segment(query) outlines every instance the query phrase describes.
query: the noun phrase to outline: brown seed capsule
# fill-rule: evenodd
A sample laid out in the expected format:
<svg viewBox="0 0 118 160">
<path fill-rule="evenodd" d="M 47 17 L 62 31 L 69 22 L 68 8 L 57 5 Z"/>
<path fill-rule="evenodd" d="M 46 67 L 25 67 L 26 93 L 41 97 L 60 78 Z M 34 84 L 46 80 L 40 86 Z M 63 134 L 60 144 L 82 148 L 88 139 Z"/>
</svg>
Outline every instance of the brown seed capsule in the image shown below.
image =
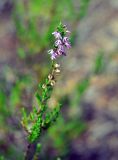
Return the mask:
<svg viewBox="0 0 118 160">
<path fill-rule="evenodd" d="M 60 66 L 60 65 L 56 63 L 55 66 L 55 68 L 59 68 Z"/>
<path fill-rule="evenodd" d="M 55 70 L 56 73 L 60 73 L 60 70 L 58 69 Z"/>
<path fill-rule="evenodd" d="M 51 86 L 54 86 L 56 82 L 53 80 L 50 82 Z"/>
<path fill-rule="evenodd" d="M 42 88 L 45 89 L 46 87 L 45 83 L 44 85 L 43 83 Z"/>
<path fill-rule="evenodd" d="M 54 77 L 50 74 L 48 76 L 49 81 L 50 80 Z"/>
</svg>

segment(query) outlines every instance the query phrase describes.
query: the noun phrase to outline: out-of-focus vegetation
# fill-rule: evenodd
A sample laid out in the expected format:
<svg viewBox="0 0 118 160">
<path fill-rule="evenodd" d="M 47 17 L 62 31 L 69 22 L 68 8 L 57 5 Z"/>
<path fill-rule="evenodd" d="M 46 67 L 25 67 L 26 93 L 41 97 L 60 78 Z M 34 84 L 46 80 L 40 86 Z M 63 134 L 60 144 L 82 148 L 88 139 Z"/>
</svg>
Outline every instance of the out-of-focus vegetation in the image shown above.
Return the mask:
<svg viewBox="0 0 118 160">
<path fill-rule="evenodd" d="M 14 22 L 16 30 L 16 34 L 18 42 L 17 52 L 18 56 L 22 59 L 26 59 L 25 61 L 26 65 L 30 66 L 28 58 L 30 55 L 41 54 L 49 48 L 52 44 L 52 38 L 51 34 L 55 29 L 55 28 L 60 21 L 62 21 L 65 23 L 69 23 L 69 25 L 73 27 L 71 41 L 73 45 L 76 37 L 77 27 L 77 22 L 83 18 L 86 14 L 89 3 L 90 0 L 83 0 L 78 3 L 75 1 L 68 0 L 60 1 L 50 0 L 44 1 L 46 0 L 38 0 L 34 1 L 32 0 L 26 2 L 22 0 L 20 1 L 17 0 L 13 2 L 14 7 L 12 13 L 12 18 Z M 18 142 L 20 139 L 24 142 L 26 138 L 23 132 L 20 120 L 21 120 L 21 111 L 24 106 L 28 110 L 30 110 L 32 105 L 32 99 L 37 80 L 36 75 L 28 73 L 21 73 L 17 70 L 16 70 L 11 67 L 5 67 L 3 71 L 3 77 L 1 82 L 0 99 L 0 109 L 1 113 L 0 120 L 1 118 L 0 125 L 2 130 L 3 128 L 3 132 L 6 138 L 7 135 L 9 142 L 5 152 L 1 149 L 1 154 L 5 156 L 6 159 L 14 159 L 14 153 L 18 155 L 17 159 L 21 160 L 23 156 L 25 151 L 23 146 L 21 147 L 21 151 L 16 150 L 14 144 L 17 139 L 14 135 L 18 132 L 21 137 L 18 137 Z M 75 119 L 65 120 L 61 115 L 54 127 L 49 129 L 49 137 L 53 140 L 52 146 L 58 150 L 60 155 L 66 153 L 68 147 L 65 145 L 67 141 L 73 137 L 73 131 L 76 137 L 84 131 L 86 126 L 77 116 Z M 36 64 L 32 60 L 33 64 L 32 68 L 33 67 L 35 74 L 42 74 L 42 76 L 38 77 L 38 81 L 42 79 L 48 73 L 46 67 L 41 68 L 40 64 Z M 0 141 L 1 147 L 6 145 L 4 140 Z M 69 136 L 65 142 L 63 138 L 66 136 L 67 133 Z M 78 126 L 79 122 L 79 128 L 74 131 L 74 128 Z M 13 139 L 13 143 L 11 144 L 10 135 Z M 60 134 L 57 139 L 56 133 Z M 66 129 L 64 126 L 66 122 L 67 121 Z M 48 145 L 48 139 L 47 142 L 45 141 Z M 59 129 L 59 133 L 57 133 Z"/>
<path fill-rule="evenodd" d="M 45 78 L 49 71 L 49 61 L 47 51 L 52 44 L 53 39 L 51 34 L 55 29 L 55 28 L 60 21 L 68 25 L 71 31 L 71 42 L 73 46 L 72 52 L 74 52 L 72 58 L 77 51 L 75 59 L 81 59 L 81 51 L 73 48 L 78 45 L 77 38 L 79 32 L 78 25 L 87 15 L 88 8 L 90 4 L 91 0 L 31 0 L 27 1 L 23 0 L 5 0 L 4 3 L 0 1 L 0 10 L 4 5 L 6 3 L 12 7 L 11 19 L 14 25 L 12 30 L 15 34 L 15 38 L 17 42 L 14 58 L 10 63 L 3 65 L 2 69 L 0 69 L 0 137 L 0 160 L 22 160 L 27 147 L 26 134 L 23 130 L 21 124 L 22 115 L 21 113 L 23 108 L 30 112 L 35 101 L 34 94 L 38 84 Z M 95 53 L 96 55 L 92 62 L 90 69 L 88 69 L 86 73 L 79 73 L 84 75 L 78 80 L 72 83 L 76 83 L 69 93 L 65 91 L 66 85 L 66 81 L 60 82 L 65 85 L 60 85 L 60 94 L 58 98 L 62 105 L 61 112 L 55 124 L 47 130 L 47 133 L 40 137 L 39 143 L 37 147 L 37 151 L 35 156 L 45 160 L 48 159 L 76 159 L 76 153 L 79 149 L 80 153 L 83 151 L 81 139 L 86 139 L 82 141 L 87 151 L 86 143 L 87 145 L 87 134 L 94 134 L 90 129 L 93 124 L 88 123 L 93 111 L 89 110 L 86 116 L 83 112 L 85 108 L 82 108 L 84 105 L 88 107 L 94 104 L 86 104 L 84 100 L 85 100 L 87 94 L 92 97 L 92 91 L 96 89 L 91 87 L 95 82 L 99 84 L 105 83 L 103 76 L 105 76 L 105 79 L 109 78 L 105 74 L 109 72 L 110 68 L 115 74 L 117 65 L 114 63 L 114 59 L 117 60 L 117 53 L 113 52 L 108 54 L 104 49 L 98 48 L 102 49 Z M 112 96 L 111 101 L 115 99 L 113 96 L 115 91 L 117 95 L 117 86 L 114 81 L 115 88 L 106 87 L 108 91 L 103 90 L 106 94 L 105 96 L 101 94 L 103 98 L 100 104 L 97 100 L 98 106 L 103 104 L 107 107 L 107 102 Z M 95 145 L 94 136 L 88 140 Z M 7 10 L 3 9 L 2 12 L 9 12 L 9 6 Z M 52 98 L 51 103 L 55 103 L 55 99 Z M 110 104 L 111 108 L 118 104 Z M 84 156 L 78 156 L 81 160 Z M 91 158 L 85 158 L 85 160 L 93 159 Z M 65 76 L 64 77 L 68 76 L 67 70 Z M 74 63 L 70 59 L 69 63 Z M 79 65 L 79 60 L 75 66 Z M 108 68 L 108 63 L 112 67 Z M 58 95 L 54 91 L 54 96 Z M 104 115 L 109 119 L 110 119 L 108 115 Z M 88 26 L 88 30 L 92 30 Z M 90 46 L 87 50 L 91 50 Z M 97 155 L 96 151 L 93 155 Z M 107 160 L 103 158 L 99 160 Z M 112 79 L 112 72 L 110 72 L 111 76 Z M 72 85 L 69 82 L 69 87 Z M 101 111 L 98 108 L 98 113 Z M 80 145 L 78 150 L 78 144 Z M 77 71 L 76 75 L 79 74 Z"/>
</svg>

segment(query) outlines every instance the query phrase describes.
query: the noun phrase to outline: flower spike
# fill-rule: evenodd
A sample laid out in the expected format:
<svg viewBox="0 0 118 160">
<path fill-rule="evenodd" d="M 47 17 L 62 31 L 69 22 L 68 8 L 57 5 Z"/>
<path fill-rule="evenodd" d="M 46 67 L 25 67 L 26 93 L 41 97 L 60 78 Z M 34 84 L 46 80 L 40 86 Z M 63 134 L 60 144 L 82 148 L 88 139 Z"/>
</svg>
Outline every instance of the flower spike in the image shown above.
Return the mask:
<svg viewBox="0 0 118 160">
<path fill-rule="evenodd" d="M 62 25 L 62 24 L 61 22 L 57 28 L 57 31 L 55 31 L 51 34 L 53 34 L 55 38 L 56 39 L 54 44 L 54 48 L 49 50 L 48 52 L 51 56 L 52 61 L 53 60 L 56 59 L 61 56 L 64 55 L 65 57 L 66 53 L 66 48 L 69 49 L 71 48 L 71 43 L 70 45 L 69 38 L 65 35 L 68 33 L 70 33 L 70 31 L 68 31 L 66 25 Z"/>
</svg>

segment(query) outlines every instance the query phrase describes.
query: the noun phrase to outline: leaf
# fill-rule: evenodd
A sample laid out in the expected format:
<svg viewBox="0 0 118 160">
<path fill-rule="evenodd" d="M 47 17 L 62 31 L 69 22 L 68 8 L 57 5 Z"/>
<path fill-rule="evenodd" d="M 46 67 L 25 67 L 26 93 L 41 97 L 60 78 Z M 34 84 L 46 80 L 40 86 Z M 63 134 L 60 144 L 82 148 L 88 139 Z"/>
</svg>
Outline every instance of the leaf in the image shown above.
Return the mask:
<svg viewBox="0 0 118 160">
<path fill-rule="evenodd" d="M 40 96 L 38 92 L 37 91 L 35 95 L 38 102 L 38 105 L 41 106 L 42 101 L 42 97 Z"/>
<path fill-rule="evenodd" d="M 93 72 L 96 74 L 98 74 L 102 72 L 104 68 L 104 55 L 103 51 L 99 51 L 96 57 L 94 66 L 93 67 Z"/>
<path fill-rule="evenodd" d="M 83 79 L 78 85 L 77 90 L 78 90 L 78 94 L 81 96 L 87 89 L 89 85 L 90 81 L 88 77 L 87 79 Z"/>
</svg>

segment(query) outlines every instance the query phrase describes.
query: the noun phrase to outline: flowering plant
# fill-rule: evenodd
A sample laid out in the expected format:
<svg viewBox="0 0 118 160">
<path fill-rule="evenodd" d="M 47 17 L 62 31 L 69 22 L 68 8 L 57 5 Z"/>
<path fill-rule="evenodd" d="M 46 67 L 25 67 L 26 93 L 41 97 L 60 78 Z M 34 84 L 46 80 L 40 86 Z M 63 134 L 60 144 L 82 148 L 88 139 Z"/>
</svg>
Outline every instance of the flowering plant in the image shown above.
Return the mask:
<svg viewBox="0 0 118 160">
<path fill-rule="evenodd" d="M 23 112 L 22 125 L 23 127 L 26 131 L 28 135 L 28 139 L 29 143 L 28 148 L 26 154 L 26 160 L 33 159 L 33 158 L 35 154 L 37 145 L 41 134 L 49 128 L 53 122 L 55 122 L 58 116 L 60 109 L 61 105 L 59 104 L 53 109 L 50 111 L 47 104 L 48 100 L 51 96 L 52 91 L 54 86 L 56 82 L 57 77 L 60 72 L 60 66 L 55 60 L 59 57 L 63 55 L 66 55 L 66 47 L 68 50 L 71 46 L 68 37 L 66 37 L 66 33 L 70 33 L 67 29 L 67 27 L 61 23 L 60 23 L 58 27 L 57 26 L 57 31 L 56 31 L 52 33 L 54 36 L 56 40 L 54 44 L 54 48 L 48 51 L 49 55 L 50 54 L 52 61 L 52 69 L 50 73 L 46 79 L 45 78 L 44 82 L 40 83 L 37 91 L 35 95 L 36 95 L 36 99 L 38 103 L 38 107 L 36 107 L 34 106 L 32 111 L 31 111 L 29 115 L 28 116 L 26 112 L 23 108 Z"/>
<path fill-rule="evenodd" d="M 56 58 L 61 56 L 62 55 L 66 55 L 66 47 L 67 49 L 71 48 L 71 46 L 69 40 L 69 39 L 66 35 L 66 33 L 70 33 L 70 31 L 68 31 L 66 26 L 64 24 L 63 26 L 61 22 L 57 28 L 57 31 L 56 31 L 52 33 L 54 36 L 56 40 L 54 46 L 54 48 L 49 50 L 48 52 L 51 56 L 52 61 L 53 60 L 56 59 Z"/>
</svg>

